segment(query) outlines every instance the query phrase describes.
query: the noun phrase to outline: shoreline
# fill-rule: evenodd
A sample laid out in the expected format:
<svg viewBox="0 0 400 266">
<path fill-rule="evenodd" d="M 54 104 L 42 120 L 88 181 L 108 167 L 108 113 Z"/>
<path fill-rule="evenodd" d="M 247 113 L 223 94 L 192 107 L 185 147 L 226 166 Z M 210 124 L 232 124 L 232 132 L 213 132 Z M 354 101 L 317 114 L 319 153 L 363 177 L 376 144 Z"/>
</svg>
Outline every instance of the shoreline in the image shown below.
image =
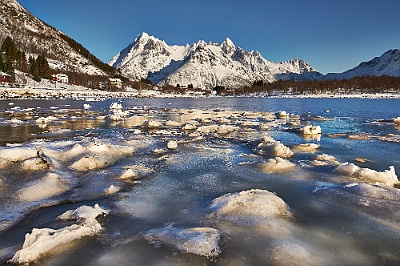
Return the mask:
<svg viewBox="0 0 400 266">
<path fill-rule="evenodd" d="M 289 99 L 298 98 L 330 98 L 334 99 L 345 98 L 376 99 L 400 99 L 400 93 L 382 93 L 378 94 L 364 93 L 340 94 L 306 94 L 300 95 L 277 93 L 272 95 L 262 94 L 230 95 L 212 95 L 170 94 L 163 94 L 158 91 L 152 90 L 144 91 L 140 93 L 127 91 L 115 92 L 94 90 L 81 87 L 78 89 L 65 89 L 43 88 L 12 88 L 2 87 L 0 90 L 0 100 L 21 99 L 70 99 L 87 100 L 87 98 L 101 99 L 124 98 L 204 98 L 228 97 L 235 98 L 291 98 Z"/>
</svg>

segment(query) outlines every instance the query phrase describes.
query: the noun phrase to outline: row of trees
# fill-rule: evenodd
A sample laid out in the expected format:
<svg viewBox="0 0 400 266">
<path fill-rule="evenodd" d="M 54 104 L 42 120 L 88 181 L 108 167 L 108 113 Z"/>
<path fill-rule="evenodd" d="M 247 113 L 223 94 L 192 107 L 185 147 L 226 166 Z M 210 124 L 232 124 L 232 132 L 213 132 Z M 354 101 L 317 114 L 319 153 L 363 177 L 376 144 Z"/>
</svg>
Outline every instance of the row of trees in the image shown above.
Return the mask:
<svg viewBox="0 0 400 266">
<path fill-rule="evenodd" d="M 30 56 L 28 60 L 27 59 L 25 52 L 18 50 L 14 42 L 10 37 L 6 37 L 1 45 L 0 50 L 0 67 L 1 71 L 9 75 L 9 82 L 15 82 L 15 69 L 16 69 L 22 72 L 31 74 L 34 80 L 39 81 L 43 78 L 51 78 L 51 70 L 47 60 L 43 55 L 40 55 L 36 58 Z"/>
<path fill-rule="evenodd" d="M 286 93 L 290 92 L 294 94 L 300 94 L 343 93 L 359 92 L 362 93 L 377 93 L 396 92 L 400 92 L 400 77 L 386 76 L 365 76 L 361 77 L 355 77 L 350 79 L 336 80 L 325 80 L 295 81 L 277 81 L 270 83 L 265 83 L 262 81 L 255 81 L 251 87 L 244 87 L 234 90 L 225 89 L 224 92 L 228 94 L 232 94 L 261 93 L 266 93 L 270 94 L 277 93 Z"/>
</svg>

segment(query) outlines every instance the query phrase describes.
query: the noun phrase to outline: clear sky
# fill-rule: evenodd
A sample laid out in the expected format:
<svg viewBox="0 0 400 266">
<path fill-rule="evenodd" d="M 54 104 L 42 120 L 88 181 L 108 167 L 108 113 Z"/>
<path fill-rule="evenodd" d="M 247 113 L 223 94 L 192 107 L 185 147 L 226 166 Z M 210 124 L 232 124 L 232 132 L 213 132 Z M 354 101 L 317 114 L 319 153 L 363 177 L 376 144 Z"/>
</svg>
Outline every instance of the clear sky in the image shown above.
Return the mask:
<svg viewBox="0 0 400 266">
<path fill-rule="evenodd" d="M 64 32 L 83 45 L 101 60 L 107 62 L 121 50 L 130 44 L 140 33 L 145 32 L 165 41 L 169 45 L 182 45 L 194 43 L 201 39 L 218 43 L 229 37 L 234 43 L 248 51 L 257 50 L 268 60 L 277 62 L 298 58 L 306 61 L 322 73 L 342 72 L 382 54 L 388 50 L 400 48 L 400 0 L 199 0 L 193 1 L 185 0 L 26 0 L 18 0 L 25 8 L 45 22 Z"/>
</svg>

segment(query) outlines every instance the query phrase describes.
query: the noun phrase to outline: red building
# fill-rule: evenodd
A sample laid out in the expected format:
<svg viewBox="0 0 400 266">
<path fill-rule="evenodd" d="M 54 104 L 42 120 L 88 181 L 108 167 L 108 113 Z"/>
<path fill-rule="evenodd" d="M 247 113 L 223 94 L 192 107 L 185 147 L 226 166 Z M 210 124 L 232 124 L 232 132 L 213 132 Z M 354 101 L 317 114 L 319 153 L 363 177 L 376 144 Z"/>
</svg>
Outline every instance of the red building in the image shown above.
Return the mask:
<svg viewBox="0 0 400 266">
<path fill-rule="evenodd" d="M 1 74 L 1 81 L 2 83 L 9 82 L 9 75 L 5 74 L 7 73 L 0 72 Z"/>
</svg>

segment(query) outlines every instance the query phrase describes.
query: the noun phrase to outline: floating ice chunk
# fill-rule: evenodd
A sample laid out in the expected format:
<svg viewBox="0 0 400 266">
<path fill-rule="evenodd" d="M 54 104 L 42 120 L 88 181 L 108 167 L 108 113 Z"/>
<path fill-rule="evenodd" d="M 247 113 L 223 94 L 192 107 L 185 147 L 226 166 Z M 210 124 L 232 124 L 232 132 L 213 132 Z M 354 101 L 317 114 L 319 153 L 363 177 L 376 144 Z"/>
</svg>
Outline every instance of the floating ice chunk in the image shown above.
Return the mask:
<svg viewBox="0 0 400 266">
<path fill-rule="evenodd" d="M 208 125 L 206 126 L 201 126 L 197 128 L 197 131 L 203 134 L 208 134 L 216 132 L 218 128 L 218 125 Z"/>
<path fill-rule="evenodd" d="M 368 182 L 377 182 L 385 185 L 392 186 L 398 183 L 398 179 L 395 171 L 394 166 L 390 166 L 389 169 L 382 172 L 377 171 L 367 168 L 361 168 L 356 165 L 352 163 L 345 163 L 339 165 L 334 171 L 340 174 L 348 176 L 367 181 Z"/>
<path fill-rule="evenodd" d="M 215 257 L 219 255 L 220 251 L 218 243 L 220 239 L 220 232 L 216 229 L 207 227 L 185 228 L 180 228 L 169 226 L 159 229 L 154 229 L 147 232 L 145 239 L 153 243 L 161 242 L 175 247 L 183 252 L 191 253 L 203 256 L 210 257 Z"/>
<path fill-rule="evenodd" d="M 274 140 L 273 138 L 267 135 L 262 136 L 263 141 L 256 147 L 256 153 L 260 154 L 261 155 L 266 155 L 280 157 L 285 158 L 290 157 L 294 155 L 294 152 L 288 147 L 283 144 L 279 141 Z"/>
<path fill-rule="evenodd" d="M 168 141 L 167 146 L 168 149 L 172 150 L 176 150 L 178 148 L 178 144 L 177 141 L 173 140 L 169 140 L 171 141 Z"/>
<path fill-rule="evenodd" d="M 239 127 L 234 126 L 230 125 L 219 125 L 217 129 L 217 134 L 218 134 L 222 135 L 227 134 L 231 132 L 235 132 L 235 131 L 239 130 Z"/>
<path fill-rule="evenodd" d="M 170 120 L 167 120 L 169 121 L 166 121 L 165 125 L 168 127 L 180 127 L 183 125 L 179 122 L 174 121 Z"/>
<path fill-rule="evenodd" d="M 124 171 L 120 177 L 118 178 L 124 180 L 135 179 L 139 178 L 144 177 L 154 172 L 154 170 L 145 166 L 139 165 L 134 165 L 126 167 L 128 168 L 128 169 Z"/>
<path fill-rule="evenodd" d="M 119 178 L 120 179 L 124 180 L 129 179 L 139 178 L 138 177 L 137 171 L 136 173 L 135 171 L 131 169 L 126 169 L 128 170 L 125 170 Z"/>
<path fill-rule="evenodd" d="M 130 155 L 134 152 L 134 148 L 129 146 L 123 146 L 110 144 L 98 143 L 92 143 L 85 147 L 79 144 L 77 144 L 72 148 L 64 154 L 67 158 L 76 157 L 83 154 L 85 156 L 74 162 L 70 167 L 71 168 L 80 171 L 86 171 L 103 168 L 109 166 L 113 164 L 120 159 L 128 155 Z"/>
<path fill-rule="evenodd" d="M 283 111 L 278 112 L 277 115 L 278 118 L 287 118 L 289 116 L 287 112 L 283 110 Z"/>
<path fill-rule="evenodd" d="M 109 108 L 111 111 L 121 111 L 123 108 L 121 103 L 115 102 L 111 104 Z"/>
<path fill-rule="evenodd" d="M 91 108 L 91 105 L 86 103 L 84 104 L 83 105 L 83 109 L 87 110 Z"/>
<path fill-rule="evenodd" d="M 110 186 L 110 187 L 105 190 L 105 193 L 108 194 L 114 194 L 120 191 L 121 188 L 117 186 L 111 185 Z"/>
<path fill-rule="evenodd" d="M 308 125 L 300 129 L 300 132 L 305 135 L 313 135 L 322 134 L 322 131 L 320 126 L 316 126 Z"/>
<path fill-rule="evenodd" d="M 319 149 L 320 145 L 313 143 L 302 143 L 304 144 L 299 144 L 292 147 L 295 150 L 300 152 L 313 153 L 314 153 Z"/>
<path fill-rule="evenodd" d="M 221 196 L 213 200 L 211 207 L 214 210 L 213 215 L 219 219 L 226 220 L 239 224 L 249 225 L 271 223 L 271 219 L 282 218 L 290 218 L 292 215 L 287 204 L 275 194 L 266 190 L 252 189 L 253 190 L 244 191 L 237 193 L 232 193 Z"/>
<path fill-rule="evenodd" d="M 294 168 L 295 166 L 295 164 L 285 159 L 278 157 L 274 158 L 272 158 L 267 160 L 266 162 L 262 163 L 260 167 L 262 172 L 266 173 L 283 172 L 287 171 Z"/>
<path fill-rule="evenodd" d="M 113 158 L 109 158 L 108 156 L 86 156 L 73 163 L 70 167 L 71 168 L 80 171 L 85 172 L 91 170 L 99 169 L 104 168 L 113 164 L 114 164 L 117 159 Z"/>
<path fill-rule="evenodd" d="M 41 179 L 28 184 L 28 186 L 18 190 L 16 194 L 19 200 L 25 202 L 37 201 L 59 195 L 67 191 L 69 188 L 68 182 L 61 176 L 55 173 L 49 173 Z"/>
<path fill-rule="evenodd" d="M 146 121 L 143 125 L 143 126 L 148 128 L 151 129 L 155 129 L 162 128 L 163 126 L 161 122 L 154 120 L 150 120 Z"/>
<path fill-rule="evenodd" d="M 196 130 L 197 128 L 197 126 L 191 123 L 186 123 L 182 128 L 182 130 Z"/>
<path fill-rule="evenodd" d="M 102 229 L 101 225 L 96 219 L 96 217 L 102 214 L 109 214 L 108 210 L 103 209 L 96 204 L 94 207 L 86 206 L 82 206 L 75 210 L 68 211 L 62 214 L 59 218 L 65 220 L 77 220 L 77 224 L 58 229 L 42 228 L 40 229 L 34 228 L 31 233 L 25 234 L 25 241 L 21 249 L 17 251 L 10 261 L 11 263 L 28 264 L 36 261 L 41 257 L 55 248 L 60 245 L 66 244 L 86 236 L 90 236 L 98 234 Z"/>
<path fill-rule="evenodd" d="M 356 133 L 354 134 L 349 134 L 348 137 L 349 139 L 356 140 L 370 140 L 371 138 L 371 136 L 365 133 Z"/>
<path fill-rule="evenodd" d="M 395 118 L 394 117 L 394 122 L 396 125 L 400 125 L 400 116 Z"/>
<path fill-rule="evenodd" d="M 315 156 L 311 163 L 314 166 L 332 166 L 340 164 L 336 159 L 334 156 L 326 154 L 320 154 L 316 156 Z"/>
</svg>

